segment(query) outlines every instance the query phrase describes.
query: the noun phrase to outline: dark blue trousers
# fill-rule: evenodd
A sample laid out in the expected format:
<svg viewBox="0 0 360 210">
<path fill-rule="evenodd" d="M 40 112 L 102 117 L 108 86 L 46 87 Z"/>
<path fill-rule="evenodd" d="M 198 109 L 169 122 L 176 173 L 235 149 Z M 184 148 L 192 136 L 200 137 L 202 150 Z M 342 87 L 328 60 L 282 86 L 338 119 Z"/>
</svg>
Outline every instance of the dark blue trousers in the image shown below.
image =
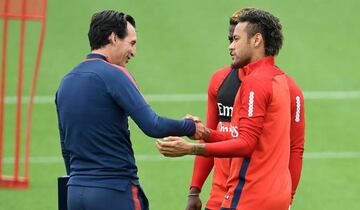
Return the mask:
<svg viewBox="0 0 360 210">
<path fill-rule="evenodd" d="M 104 188 L 93 187 L 75 186 L 68 186 L 68 210 L 148 210 L 149 208 L 147 199 L 140 186 L 136 186 L 131 184 L 127 188 L 122 191 Z"/>
</svg>

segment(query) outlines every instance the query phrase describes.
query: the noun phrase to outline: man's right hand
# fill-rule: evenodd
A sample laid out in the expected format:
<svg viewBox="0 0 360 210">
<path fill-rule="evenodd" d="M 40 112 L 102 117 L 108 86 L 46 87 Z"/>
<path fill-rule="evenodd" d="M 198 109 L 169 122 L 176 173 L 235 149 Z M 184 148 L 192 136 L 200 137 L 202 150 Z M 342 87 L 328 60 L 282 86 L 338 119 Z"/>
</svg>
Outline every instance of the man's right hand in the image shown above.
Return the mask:
<svg viewBox="0 0 360 210">
<path fill-rule="evenodd" d="M 190 119 L 197 123 L 202 123 L 202 121 L 200 117 L 194 116 L 190 114 L 186 114 L 184 118 L 183 116 L 183 119 Z"/>
<path fill-rule="evenodd" d="M 200 122 L 195 122 L 196 130 L 195 134 L 192 136 L 189 137 L 193 140 L 201 140 L 199 139 L 205 140 L 205 141 L 209 139 L 210 131 L 205 125 Z"/>
<path fill-rule="evenodd" d="M 201 191 L 196 188 L 191 188 L 189 193 L 188 200 L 186 208 L 186 210 L 201 210 L 202 206 L 202 204 L 201 200 L 199 196 L 200 192 Z"/>
<path fill-rule="evenodd" d="M 204 125 L 199 117 L 190 115 L 191 114 L 187 114 L 184 118 L 185 119 L 190 119 L 194 121 L 195 122 L 196 130 L 195 134 L 192 136 L 188 136 L 193 140 L 200 140 L 200 139 L 204 140 L 208 140 L 210 134 L 210 130 Z"/>
</svg>

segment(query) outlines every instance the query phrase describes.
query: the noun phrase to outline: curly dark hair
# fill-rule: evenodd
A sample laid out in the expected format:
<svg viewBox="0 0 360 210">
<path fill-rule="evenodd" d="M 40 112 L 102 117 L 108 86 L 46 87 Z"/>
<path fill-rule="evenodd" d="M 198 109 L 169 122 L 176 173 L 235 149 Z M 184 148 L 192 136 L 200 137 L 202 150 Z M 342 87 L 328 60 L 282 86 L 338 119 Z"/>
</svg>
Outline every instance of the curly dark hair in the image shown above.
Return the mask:
<svg viewBox="0 0 360 210">
<path fill-rule="evenodd" d="M 281 48 L 283 43 L 282 26 L 279 19 L 273 15 L 268 12 L 258 9 L 252 9 L 242 13 L 239 18 L 239 22 L 248 22 L 247 31 L 249 37 L 253 36 L 257 33 L 259 33 L 263 36 L 265 44 L 265 56 L 274 56 L 278 54 Z"/>
<path fill-rule="evenodd" d="M 234 12 L 232 15 L 229 20 L 229 24 L 232 25 L 237 25 L 239 22 L 239 18 L 244 12 L 248 12 L 248 11 L 256 9 L 257 8 L 251 7 L 247 7 L 243 8 Z"/>
<path fill-rule="evenodd" d="M 121 40 L 127 36 L 127 21 L 135 28 L 135 21 L 133 17 L 129 15 L 119 12 L 112 10 L 106 10 L 101 12 L 95 13 L 92 17 L 88 34 L 91 50 L 93 50 L 101 48 L 108 44 L 109 44 L 109 37 L 113 31 Z"/>
</svg>

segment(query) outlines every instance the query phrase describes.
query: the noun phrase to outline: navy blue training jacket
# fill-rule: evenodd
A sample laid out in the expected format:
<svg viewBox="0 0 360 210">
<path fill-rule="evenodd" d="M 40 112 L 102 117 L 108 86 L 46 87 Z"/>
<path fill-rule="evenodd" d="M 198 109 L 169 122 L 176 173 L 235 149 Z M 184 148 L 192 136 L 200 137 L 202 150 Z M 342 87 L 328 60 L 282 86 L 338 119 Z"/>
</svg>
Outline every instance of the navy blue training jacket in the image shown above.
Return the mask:
<svg viewBox="0 0 360 210">
<path fill-rule="evenodd" d="M 138 184 L 137 170 L 128 126 L 129 115 L 146 135 L 157 138 L 173 135 L 180 136 L 192 136 L 195 132 L 195 123 L 191 120 L 174 120 L 158 116 L 151 108 L 139 91 L 133 78 L 124 68 L 109 63 L 104 55 L 97 54 L 89 54 L 86 60 L 77 66 L 63 78 L 57 92 L 55 101 L 57 110 L 62 151 L 67 171 L 70 175 L 69 185 L 89 186 L 100 187 L 122 190 L 129 183 Z"/>
</svg>

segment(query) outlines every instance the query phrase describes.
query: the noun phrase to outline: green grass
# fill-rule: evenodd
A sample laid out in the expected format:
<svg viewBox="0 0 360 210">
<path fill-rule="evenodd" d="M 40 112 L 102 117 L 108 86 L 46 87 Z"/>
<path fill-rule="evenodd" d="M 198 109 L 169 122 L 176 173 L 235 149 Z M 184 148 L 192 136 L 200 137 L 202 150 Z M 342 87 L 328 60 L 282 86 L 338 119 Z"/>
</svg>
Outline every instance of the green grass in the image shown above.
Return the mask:
<svg viewBox="0 0 360 210">
<path fill-rule="evenodd" d="M 228 18 L 236 9 L 246 6 L 254 6 L 269 10 L 280 17 L 283 26 L 285 39 L 284 46 L 277 60 L 277 64 L 291 75 L 305 91 L 320 90 L 360 90 L 360 64 L 357 59 L 360 42 L 360 30 L 358 26 L 360 2 L 354 0 L 342 1 L 312 1 L 308 0 L 294 3 L 293 1 L 222 1 L 188 0 L 176 1 L 154 0 L 135 1 L 131 0 L 85 1 L 61 0 L 63 1 L 49 1 L 48 14 L 48 23 L 37 91 L 37 95 L 42 96 L 54 95 L 61 78 L 78 63 L 84 59 L 89 50 L 87 38 L 87 31 L 91 15 L 97 11 L 105 9 L 121 10 L 133 15 L 137 22 L 138 41 L 137 56 L 130 64 L 128 68 L 135 78 L 144 94 L 167 94 L 184 93 L 205 94 L 210 76 L 215 70 L 229 64 L 227 33 Z M 332 210 L 357 209 L 360 205 L 356 198 L 360 193 L 360 170 L 359 157 L 355 158 L 331 158 L 317 159 L 305 158 L 301 179 L 292 210 Z M 192 171 L 192 159 L 173 160 L 165 158 L 158 160 L 143 160 L 142 155 L 157 155 L 153 140 L 143 134 L 135 124 L 131 122 L 132 142 L 138 161 L 140 181 L 148 197 L 153 210 L 173 210 L 184 209 L 187 199 L 186 195 Z M 359 113 L 360 99 L 343 100 L 306 100 L 306 152 L 360 152 Z M 57 161 L 53 163 L 31 163 L 31 187 L 27 190 L 0 189 L 0 210 L 48 210 L 57 208 L 57 197 L 56 178 L 65 173 L 63 164 Z M 55 108 L 53 104 L 35 104 L 33 117 L 31 157 L 61 157 Z M 188 112 L 205 118 L 206 102 L 150 102 L 154 109 L 162 115 L 179 119 Z M 18 23 L 11 21 L 7 88 L 6 95 L 11 96 L 16 95 L 17 69 Z M 35 54 L 33 50 L 37 43 L 39 25 L 31 22 L 28 26 L 28 32 L 25 64 L 26 68 L 24 95 L 28 95 L 30 71 L 33 67 Z M 10 145 L 14 135 L 14 127 L 15 105 L 6 105 L 5 122 L 6 133 L 5 156 L 10 157 L 14 150 Z M 208 180 L 201 197 L 205 203 L 209 190 L 210 180 Z M 3 169 L 9 174 L 12 169 L 12 165 L 6 162 Z"/>
</svg>

